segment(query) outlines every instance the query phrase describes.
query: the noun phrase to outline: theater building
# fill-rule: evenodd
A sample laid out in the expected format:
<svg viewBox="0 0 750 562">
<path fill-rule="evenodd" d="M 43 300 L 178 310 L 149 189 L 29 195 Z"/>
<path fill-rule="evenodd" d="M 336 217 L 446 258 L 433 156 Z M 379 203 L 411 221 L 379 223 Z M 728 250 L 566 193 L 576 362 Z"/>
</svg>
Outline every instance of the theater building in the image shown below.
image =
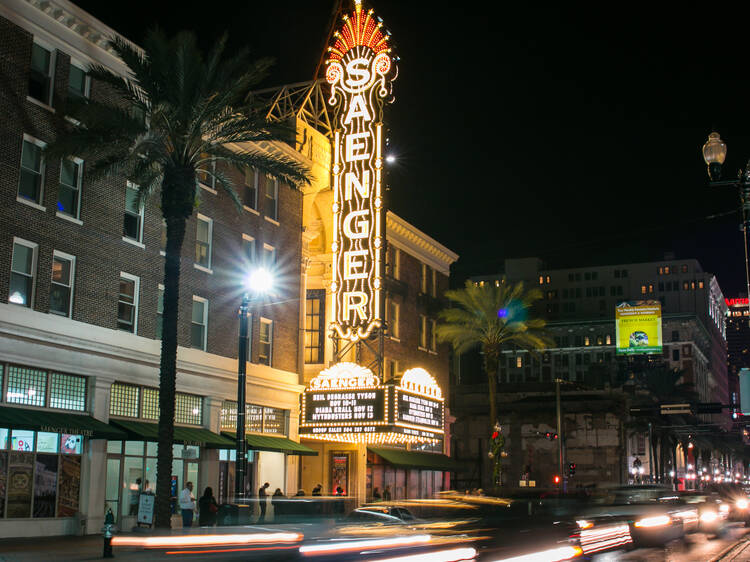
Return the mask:
<svg viewBox="0 0 750 562">
<path fill-rule="evenodd" d="M 304 385 L 300 426 L 301 442 L 319 454 L 301 457 L 300 482 L 307 494 L 320 483 L 324 494 L 342 494 L 362 502 L 371 498 L 375 489 L 390 488 L 392 498 L 427 497 L 450 485 L 450 473 L 456 468 L 450 457 L 450 410 L 448 400 L 449 349 L 435 339 L 436 316 L 449 283 L 450 266 L 459 256 L 387 208 L 382 130 L 382 107 L 391 97 L 391 81 L 395 73 L 395 60 L 373 14 L 358 9 L 346 17 L 330 51 L 326 73 L 327 83 L 317 82 L 273 91 L 270 117 L 296 122 L 299 153 L 307 158 L 313 171 L 314 181 L 303 190 Z"/>
<path fill-rule="evenodd" d="M 163 264 L 163 229 L 157 198 L 140 205 L 125 178 L 93 181 L 87 174 L 87 163 L 79 159 L 62 161 L 45 158 L 40 148 L 52 140 L 52 122 L 67 96 L 99 97 L 107 94 L 85 71 L 93 63 L 124 74 L 125 70 L 105 41 L 117 33 L 68 1 L 5 0 L 0 6 L 0 71 L 4 79 L 0 89 L 0 223 L 0 536 L 34 536 L 100 532 L 106 509 L 112 509 L 120 529 L 134 526 L 137 494 L 155 488 L 155 478 Z M 247 373 L 249 468 L 248 489 L 253 492 L 264 480 L 290 494 L 298 490 L 299 455 L 316 453 L 297 442 L 300 398 L 303 386 L 299 296 L 304 292 L 302 269 L 302 193 L 250 169 L 235 177 L 244 206 L 240 211 L 208 178 L 201 179 L 199 210 L 188 220 L 183 248 L 179 311 L 173 490 L 179 491 L 190 479 L 198 492 L 211 485 L 220 501 L 232 495 L 234 467 L 232 434 L 236 424 L 238 310 L 242 292 L 241 278 L 248 268 L 261 261 L 275 270 L 277 290 L 270 300 L 255 303 L 251 311 L 251 342 Z M 300 160 L 306 159 L 290 145 L 256 147 L 278 151 Z"/>
</svg>

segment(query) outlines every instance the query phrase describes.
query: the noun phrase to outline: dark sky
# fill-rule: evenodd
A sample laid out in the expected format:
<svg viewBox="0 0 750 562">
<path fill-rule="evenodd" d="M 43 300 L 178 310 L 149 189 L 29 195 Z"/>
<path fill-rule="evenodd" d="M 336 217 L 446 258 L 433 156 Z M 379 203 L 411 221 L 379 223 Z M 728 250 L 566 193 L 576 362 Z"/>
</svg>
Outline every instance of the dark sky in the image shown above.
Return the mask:
<svg viewBox="0 0 750 562">
<path fill-rule="evenodd" d="M 669 251 L 679 258 L 696 258 L 717 277 L 727 296 L 744 291 L 745 281 L 738 194 L 733 188 L 709 188 L 700 149 L 713 127 L 729 145 L 724 177 L 733 177 L 750 156 L 750 45 L 746 14 L 703 4 L 656 11 L 657 3 L 599 3 L 596 8 L 534 3 L 509 9 L 507 2 L 462 2 L 442 10 L 439 3 L 408 0 L 372 0 L 370 4 L 391 31 L 400 60 L 395 102 L 388 115 L 392 148 L 399 161 L 389 172 L 391 209 L 462 256 L 454 272 L 459 276 L 499 271 L 506 257 L 540 256 L 553 267 L 659 260 Z M 323 45 L 334 0 L 308 0 L 181 2 L 106 2 L 86 0 L 77 4 L 137 43 L 152 24 L 168 30 L 195 29 L 206 46 L 225 30 L 230 34 L 230 47 L 248 44 L 257 56 L 274 56 L 277 62 L 267 86 L 311 80 Z"/>
</svg>

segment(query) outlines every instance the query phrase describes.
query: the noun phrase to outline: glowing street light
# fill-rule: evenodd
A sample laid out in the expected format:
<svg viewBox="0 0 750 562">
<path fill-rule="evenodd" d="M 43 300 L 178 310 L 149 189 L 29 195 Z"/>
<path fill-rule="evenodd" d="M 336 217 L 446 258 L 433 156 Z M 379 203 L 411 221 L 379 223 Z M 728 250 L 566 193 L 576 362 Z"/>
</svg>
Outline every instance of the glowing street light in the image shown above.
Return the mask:
<svg viewBox="0 0 750 562">
<path fill-rule="evenodd" d="M 238 381 L 237 404 L 236 443 L 235 491 L 236 499 L 240 501 L 245 498 L 245 473 L 247 465 L 247 444 L 245 439 L 246 415 L 246 364 L 248 356 L 248 317 L 252 296 L 258 297 L 269 293 L 272 289 L 274 282 L 273 274 L 267 268 L 259 267 L 249 272 L 244 281 L 244 291 L 239 313 L 240 319 L 238 349 Z"/>
</svg>

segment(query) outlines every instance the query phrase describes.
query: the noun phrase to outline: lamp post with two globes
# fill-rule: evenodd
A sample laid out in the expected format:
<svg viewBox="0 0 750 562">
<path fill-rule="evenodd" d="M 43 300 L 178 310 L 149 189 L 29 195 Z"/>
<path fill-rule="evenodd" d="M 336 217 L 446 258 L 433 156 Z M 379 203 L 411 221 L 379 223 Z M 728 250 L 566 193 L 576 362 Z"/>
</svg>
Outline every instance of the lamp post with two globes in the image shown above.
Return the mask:
<svg viewBox="0 0 750 562">
<path fill-rule="evenodd" d="M 249 333 L 248 318 L 252 297 L 258 297 L 269 293 L 274 282 L 272 273 L 262 266 L 251 271 L 245 279 L 243 296 L 239 312 L 238 371 L 236 442 L 236 454 L 235 493 L 236 501 L 243 501 L 246 495 L 245 484 L 245 475 L 247 464 L 247 445 L 245 433 L 246 423 L 246 365 L 248 358 L 248 337 Z"/>
</svg>

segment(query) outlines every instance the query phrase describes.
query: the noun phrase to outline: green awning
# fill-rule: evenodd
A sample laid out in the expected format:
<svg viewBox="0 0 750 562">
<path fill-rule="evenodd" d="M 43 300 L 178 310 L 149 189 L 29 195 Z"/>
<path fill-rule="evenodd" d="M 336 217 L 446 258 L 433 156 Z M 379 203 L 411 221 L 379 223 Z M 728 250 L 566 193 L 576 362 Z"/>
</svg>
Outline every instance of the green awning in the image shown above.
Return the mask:
<svg viewBox="0 0 750 562">
<path fill-rule="evenodd" d="M 318 456 L 317 452 L 301 444 L 284 437 L 273 437 L 265 435 L 250 434 L 246 434 L 246 440 L 248 444 L 248 449 L 262 451 L 279 452 L 290 455 L 311 456 Z M 224 435 L 232 438 L 234 444 L 235 433 L 223 432 Z"/>
<path fill-rule="evenodd" d="M 125 432 L 113 426 L 95 419 L 89 415 L 64 412 L 8 407 L 0 407 L 0 427 L 72 434 L 79 434 L 94 439 L 123 440 L 126 436 Z"/>
<path fill-rule="evenodd" d="M 456 471 L 462 468 L 461 464 L 454 459 L 442 454 L 438 454 L 421 452 L 415 452 L 382 448 L 376 448 L 368 447 L 368 450 L 378 455 L 391 465 L 407 468 L 424 469 L 442 471 Z"/>
<path fill-rule="evenodd" d="M 222 436 L 203 428 L 194 427 L 174 426 L 174 442 L 179 444 L 196 445 L 203 446 L 209 448 L 233 448 L 234 442 Z M 139 439 L 147 441 L 158 441 L 158 424 L 118 419 L 114 419 L 110 422 L 124 428 L 131 438 Z"/>
</svg>

